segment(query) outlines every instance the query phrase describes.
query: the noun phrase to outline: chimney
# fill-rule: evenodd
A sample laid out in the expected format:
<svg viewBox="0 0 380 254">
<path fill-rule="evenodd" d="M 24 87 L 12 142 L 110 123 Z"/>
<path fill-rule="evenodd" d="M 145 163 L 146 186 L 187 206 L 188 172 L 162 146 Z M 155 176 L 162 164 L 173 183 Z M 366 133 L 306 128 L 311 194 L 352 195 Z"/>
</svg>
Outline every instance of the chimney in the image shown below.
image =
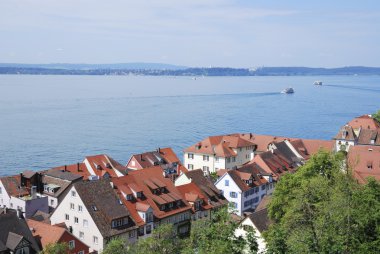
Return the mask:
<svg viewBox="0 0 380 254">
<path fill-rule="evenodd" d="M 140 161 L 143 161 L 143 157 L 141 153 L 140 156 Z"/>
<path fill-rule="evenodd" d="M 64 172 L 68 171 L 67 170 L 67 165 L 65 165 L 64 168 Z"/>
<path fill-rule="evenodd" d="M 80 172 L 81 172 L 80 167 L 80 163 L 78 161 L 77 166 L 77 171 Z"/>
<path fill-rule="evenodd" d="M 251 132 L 250 134 L 250 138 L 251 140 L 253 136 Z"/>
<path fill-rule="evenodd" d="M 161 151 L 160 150 L 160 146 L 157 150 L 159 154 Z"/>
</svg>

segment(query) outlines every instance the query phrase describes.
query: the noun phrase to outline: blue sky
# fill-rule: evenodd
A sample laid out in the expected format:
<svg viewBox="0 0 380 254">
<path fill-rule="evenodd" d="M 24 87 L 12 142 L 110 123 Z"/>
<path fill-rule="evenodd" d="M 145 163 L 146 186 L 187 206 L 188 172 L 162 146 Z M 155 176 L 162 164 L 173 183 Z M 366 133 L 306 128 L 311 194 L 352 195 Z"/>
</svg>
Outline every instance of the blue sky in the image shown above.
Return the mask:
<svg viewBox="0 0 380 254">
<path fill-rule="evenodd" d="M 163 0 L 140 0 L 136 1 L 122 0 L 0 0 L 0 62 L 27 63 L 109 63 L 136 62 L 157 62 L 191 66 L 221 66 L 244 67 L 267 66 L 297 66 L 330 67 L 360 65 L 371 66 L 380 66 L 380 1 L 360 0 L 313 1 L 261 0 L 240 1 L 226 0 Z"/>
</svg>

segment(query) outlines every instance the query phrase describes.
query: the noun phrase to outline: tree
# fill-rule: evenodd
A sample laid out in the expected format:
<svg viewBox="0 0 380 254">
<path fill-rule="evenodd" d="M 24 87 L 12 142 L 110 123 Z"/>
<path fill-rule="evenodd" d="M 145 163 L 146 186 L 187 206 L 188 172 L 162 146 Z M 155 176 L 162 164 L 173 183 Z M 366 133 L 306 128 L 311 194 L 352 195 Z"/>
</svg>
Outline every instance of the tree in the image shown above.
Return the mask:
<svg viewBox="0 0 380 254">
<path fill-rule="evenodd" d="M 105 254 L 127 254 L 128 252 L 127 245 L 125 240 L 121 238 L 115 238 L 108 242 L 102 253 Z"/>
<path fill-rule="evenodd" d="M 345 170 L 342 154 L 332 154 L 324 151 L 320 151 L 295 173 L 286 175 L 279 181 L 273 194 L 272 200 L 269 206 L 269 216 L 274 222 L 264 236 L 268 245 L 268 253 L 380 253 L 380 184 L 374 180 L 369 180 L 367 184 L 363 186 L 359 185 L 352 176 L 349 170 Z"/>
<path fill-rule="evenodd" d="M 379 123 L 380 121 L 380 110 L 377 111 L 377 112 L 372 115 L 372 117 L 378 121 Z"/>
<path fill-rule="evenodd" d="M 225 207 L 218 210 L 213 216 L 211 220 L 200 220 L 193 222 L 190 237 L 184 240 L 184 243 L 182 253 L 190 254 L 191 253 L 204 254 L 217 253 L 242 253 L 247 246 L 247 243 L 253 244 L 252 249 L 254 249 L 257 244 L 256 239 L 250 235 L 250 237 L 248 241 L 242 237 L 235 237 L 235 230 L 239 227 L 239 223 L 233 220 L 231 216 L 228 212 L 228 208 Z"/>
<path fill-rule="evenodd" d="M 175 254 L 180 252 L 181 246 L 181 241 L 176 235 L 175 229 L 172 224 L 163 224 L 153 230 L 151 237 L 139 240 L 136 244 L 132 245 L 130 249 L 130 253 L 139 253 L 137 254 L 143 253 L 148 254 L 146 253 L 155 254 Z"/>
<path fill-rule="evenodd" d="M 69 253 L 69 247 L 67 243 L 63 242 L 64 243 L 51 243 L 46 246 L 45 247 L 40 253 L 43 254 L 65 254 Z"/>
</svg>

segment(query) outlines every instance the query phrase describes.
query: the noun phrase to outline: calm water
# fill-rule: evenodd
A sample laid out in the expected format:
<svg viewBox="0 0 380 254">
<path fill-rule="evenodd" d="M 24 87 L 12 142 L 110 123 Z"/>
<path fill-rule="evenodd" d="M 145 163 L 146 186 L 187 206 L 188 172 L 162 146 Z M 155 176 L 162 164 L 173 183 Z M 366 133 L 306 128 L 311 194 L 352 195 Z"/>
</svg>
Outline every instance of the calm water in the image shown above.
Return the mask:
<svg viewBox="0 0 380 254">
<path fill-rule="evenodd" d="M 84 76 L 32 76 L 2 75 L 0 79 L 0 175 L 16 173 L 27 169 L 38 170 L 81 161 L 87 155 L 106 153 L 124 164 L 132 154 L 155 149 L 159 147 L 171 146 L 182 159 L 182 149 L 208 136 L 236 132 L 249 132 L 307 138 L 326 139 L 332 138 L 341 126 L 353 117 L 380 109 L 380 76 L 268 77 L 210 77 L 193 79 L 185 77 Z M 280 94 L 279 91 L 291 85 L 295 90 L 295 94 L 291 95 Z M 320 87 L 312 86 L 314 80 L 322 80 L 325 84 Z"/>
</svg>

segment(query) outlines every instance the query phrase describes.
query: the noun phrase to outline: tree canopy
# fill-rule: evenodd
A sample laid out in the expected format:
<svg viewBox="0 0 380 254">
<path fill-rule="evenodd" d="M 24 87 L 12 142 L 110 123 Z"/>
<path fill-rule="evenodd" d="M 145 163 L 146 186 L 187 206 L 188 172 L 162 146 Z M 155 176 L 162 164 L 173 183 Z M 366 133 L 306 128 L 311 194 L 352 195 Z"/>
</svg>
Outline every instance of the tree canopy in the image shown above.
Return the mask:
<svg viewBox="0 0 380 254">
<path fill-rule="evenodd" d="M 268 253 L 380 253 L 380 184 L 373 179 L 369 179 L 367 185 L 359 185 L 352 177 L 349 170 L 346 170 L 342 154 L 333 154 L 325 151 L 321 151 L 309 160 L 304 166 L 300 167 L 296 173 L 284 175 L 276 186 L 269 208 L 269 215 L 273 222 L 270 228 L 264 235 L 268 245 Z"/>
<path fill-rule="evenodd" d="M 377 112 L 372 115 L 372 117 L 378 121 L 379 123 L 380 121 L 380 110 L 377 111 Z"/>
<path fill-rule="evenodd" d="M 241 253 L 252 254 L 257 253 L 258 247 L 257 241 L 253 228 L 249 230 L 246 238 L 235 236 L 235 230 L 239 227 L 239 223 L 233 220 L 226 207 L 220 209 L 215 213 L 213 213 L 211 220 L 202 220 L 194 221 L 191 226 L 191 231 L 189 236 L 184 238 L 177 237 L 175 230 L 172 224 L 162 224 L 153 231 L 152 236 L 144 239 L 139 239 L 138 242 L 127 247 L 121 239 L 115 239 L 110 241 L 106 247 L 103 253 L 134 254 L 146 253 L 161 254 L 161 253 L 168 254 L 208 254 Z"/>
</svg>

